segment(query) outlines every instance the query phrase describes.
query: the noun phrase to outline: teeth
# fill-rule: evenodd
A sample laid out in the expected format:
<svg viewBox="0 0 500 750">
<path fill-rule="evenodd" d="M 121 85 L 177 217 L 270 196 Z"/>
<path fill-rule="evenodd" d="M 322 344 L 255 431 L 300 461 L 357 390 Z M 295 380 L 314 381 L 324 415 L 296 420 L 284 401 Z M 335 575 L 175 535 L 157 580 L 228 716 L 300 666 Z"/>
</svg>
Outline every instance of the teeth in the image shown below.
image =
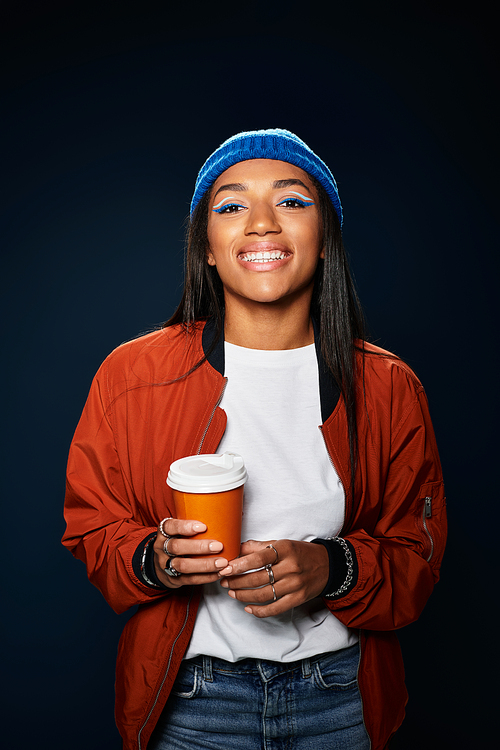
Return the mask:
<svg viewBox="0 0 500 750">
<path fill-rule="evenodd" d="M 265 251 L 267 252 L 262 252 L 252 253 L 254 252 L 247 253 L 241 256 L 241 260 L 248 262 L 255 262 L 264 263 L 269 262 L 272 260 L 280 260 L 286 258 L 285 253 L 277 251 L 270 251 L 272 252 Z"/>
</svg>

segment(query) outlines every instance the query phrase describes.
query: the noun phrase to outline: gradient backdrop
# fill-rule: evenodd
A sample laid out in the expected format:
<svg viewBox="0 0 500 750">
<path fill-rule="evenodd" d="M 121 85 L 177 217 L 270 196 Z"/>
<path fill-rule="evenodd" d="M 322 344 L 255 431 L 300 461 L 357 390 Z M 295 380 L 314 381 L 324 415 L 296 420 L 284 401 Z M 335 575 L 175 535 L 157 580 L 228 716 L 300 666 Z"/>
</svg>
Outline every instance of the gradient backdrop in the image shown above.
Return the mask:
<svg viewBox="0 0 500 750">
<path fill-rule="evenodd" d="M 394 747 L 406 750 L 487 747 L 494 713 L 488 685 L 496 653 L 498 572 L 496 549 L 498 520 L 496 398 L 497 320 L 498 93 L 494 27 L 479 2 L 462 11 L 456 2 L 253 2 L 240 5 L 223 3 L 81 2 L 9 0 L 1 3 L 1 164 L 0 241 L 2 253 L 3 355 L 2 545 L 4 681 L 4 747 L 61 750 L 120 750 L 113 718 L 114 663 L 118 638 L 127 616 L 117 617 L 87 580 L 84 568 L 60 546 L 66 453 L 94 373 L 111 348 L 168 318 L 178 302 L 182 282 L 183 226 L 198 168 L 223 139 L 242 129 L 282 126 L 296 132 L 329 164 L 337 179 L 345 212 L 345 238 L 373 340 L 403 356 L 424 380 L 442 456 L 449 501 L 450 539 L 440 583 L 419 622 L 401 632 L 410 694 L 407 720 Z"/>
</svg>

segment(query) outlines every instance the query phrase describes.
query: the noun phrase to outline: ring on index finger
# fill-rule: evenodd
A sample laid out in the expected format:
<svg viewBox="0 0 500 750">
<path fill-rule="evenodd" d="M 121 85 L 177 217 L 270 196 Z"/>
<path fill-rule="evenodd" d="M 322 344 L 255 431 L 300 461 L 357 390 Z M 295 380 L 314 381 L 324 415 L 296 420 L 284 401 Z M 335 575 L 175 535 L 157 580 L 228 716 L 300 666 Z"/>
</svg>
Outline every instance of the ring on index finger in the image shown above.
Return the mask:
<svg viewBox="0 0 500 750">
<path fill-rule="evenodd" d="M 269 548 L 273 550 L 275 552 L 276 558 L 274 562 L 271 564 L 277 564 L 279 561 L 279 557 L 278 552 L 274 545 L 272 544 L 268 544 L 270 545 L 267 545 L 266 549 Z"/>
<path fill-rule="evenodd" d="M 272 564 L 268 564 L 264 567 L 267 572 L 269 577 L 269 582 L 272 586 L 275 582 L 274 574 L 272 568 Z"/>
<path fill-rule="evenodd" d="M 168 541 L 169 536 L 164 530 L 163 526 L 165 522 L 169 520 L 173 520 L 173 518 L 171 517 L 166 517 L 159 523 L 158 528 L 158 530 L 165 538 L 166 536 Z"/>
<path fill-rule="evenodd" d="M 275 588 L 272 582 L 271 585 L 270 583 L 272 589 L 273 595 L 273 602 L 276 602 L 278 598 L 276 592 Z"/>
</svg>

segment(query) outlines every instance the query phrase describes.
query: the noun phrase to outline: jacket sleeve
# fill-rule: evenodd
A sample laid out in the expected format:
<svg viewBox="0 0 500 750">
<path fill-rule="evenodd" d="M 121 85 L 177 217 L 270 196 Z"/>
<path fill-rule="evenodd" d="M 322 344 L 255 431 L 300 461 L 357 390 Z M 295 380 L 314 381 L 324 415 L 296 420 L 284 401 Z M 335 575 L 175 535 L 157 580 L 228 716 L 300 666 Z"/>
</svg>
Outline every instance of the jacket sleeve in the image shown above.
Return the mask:
<svg viewBox="0 0 500 750">
<path fill-rule="evenodd" d="M 72 442 L 68 459 L 65 511 L 66 529 L 62 542 L 75 556 L 86 564 L 89 579 L 102 593 L 112 608 L 119 614 L 135 604 L 147 602 L 166 593 L 165 589 L 146 582 L 141 573 L 144 564 L 147 544 L 156 532 L 156 528 L 141 523 L 134 512 L 135 500 L 133 491 L 121 467 L 112 426 L 110 401 L 106 386 L 106 362 L 94 378 L 87 401 Z"/>
<path fill-rule="evenodd" d="M 418 618 L 439 577 L 440 566 L 444 550 L 447 529 L 445 499 L 440 462 L 424 389 L 419 385 L 391 424 L 390 453 L 387 471 L 378 485 L 381 496 L 371 504 L 376 510 L 367 523 L 363 523 L 363 515 L 343 536 L 355 553 L 355 583 L 346 594 L 334 599 L 326 599 L 329 607 L 344 624 L 350 627 L 377 630 L 391 630 L 407 625 Z M 368 494 L 374 491 L 373 485 L 365 490 Z"/>
</svg>

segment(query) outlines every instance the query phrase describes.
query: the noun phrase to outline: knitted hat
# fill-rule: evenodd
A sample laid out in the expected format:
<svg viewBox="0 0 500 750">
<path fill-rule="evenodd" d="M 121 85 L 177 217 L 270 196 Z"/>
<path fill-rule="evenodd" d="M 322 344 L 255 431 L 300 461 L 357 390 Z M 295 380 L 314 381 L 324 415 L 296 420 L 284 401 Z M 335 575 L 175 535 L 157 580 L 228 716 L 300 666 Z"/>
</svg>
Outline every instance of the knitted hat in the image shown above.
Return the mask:
<svg viewBox="0 0 500 750">
<path fill-rule="evenodd" d="M 324 187 L 332 202 L 341 224 L 343 219 L 341 204 L 335 179 L 327 166 L 300 138 L 291 132 L 283 129 L 270 129 L 244 132 L 234 135 L 224 142 L 205 162 L 198 175 L 190 210 L 191 215 L 204 194 L 221 174 L 232 165 L 243 161 L 255 159 L 268 159 L 284 161 L 299 167 L 312 176 Z"/>
</svg>

